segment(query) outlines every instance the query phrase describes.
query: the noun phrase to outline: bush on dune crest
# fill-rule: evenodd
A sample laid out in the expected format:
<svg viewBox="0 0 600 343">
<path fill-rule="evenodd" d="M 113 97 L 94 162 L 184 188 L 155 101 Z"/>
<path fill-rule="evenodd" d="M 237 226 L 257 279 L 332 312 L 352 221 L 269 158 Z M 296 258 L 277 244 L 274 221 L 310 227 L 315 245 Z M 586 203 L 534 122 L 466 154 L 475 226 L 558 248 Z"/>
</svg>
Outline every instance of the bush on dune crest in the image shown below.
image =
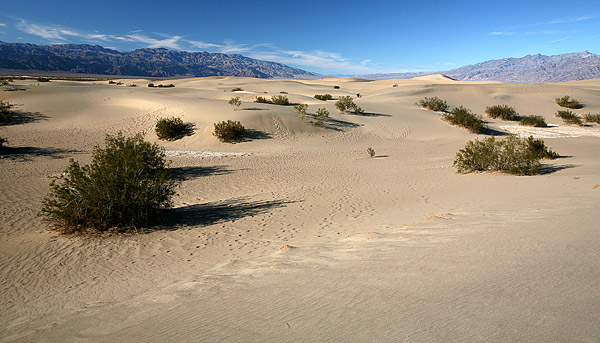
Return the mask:
<svg viewBox="0 0 600 343">
<path fill-rule="evenodd" d="M 425 97 L 425 98 L 416 103 L 421 107 L 432 111 L 441 112 L 446 112 L 448 109 L 448 105 L 446 101 L 441 99 L 437 97 Z"/>
<path fill-rule="evenodd" d="M 546 147 L 543 140 L 531 137 L 524 139 L 512 135 L 504 140 L 496 140 L 495 137 L 488 137 L 481 140 L 469 141 L 463 149 L 460 149 L 453 164 L 460 173 L 468 173 L 478 171 L 498 171 L 511 174 L 520 175 L 532 175 L 537 173 L 541 166 L 540 159 L 547 158 L 553 159 L 558 157 L 558 154 Z"/>
<path fill-rule="evenodd" d="M 481 116 L 473 114 L 470 110 L 462 106 L 458 106 L 460 107 L 455 108 L 449 113 L 445 113 L 443 116 L 443 120 L 455 125 L 466 128 L 473 133 L 486 133 L 487 127 Z"/>
<path fill-rule="evenodd" d="M 164 150 L 157 145 L 144 141 L 141 134 L 131 137 L 124 137 L 121 132 L 114 136 L 107 135 L 104 148 L 95 147 L 92 154 L 92 162 L 88 165 L 82 166 L 72 159 L 63 175 L 52 180 L 50 193 L 43 201 L 41 213 L 50 224 L 62 233 L 100 233 L 110 231 L 120 231 L 157 224 L 162 218 L 163 210 L 172 206 L 172 199 L 177 182 L 173 180 L 165 158 Z"/>
</svg>

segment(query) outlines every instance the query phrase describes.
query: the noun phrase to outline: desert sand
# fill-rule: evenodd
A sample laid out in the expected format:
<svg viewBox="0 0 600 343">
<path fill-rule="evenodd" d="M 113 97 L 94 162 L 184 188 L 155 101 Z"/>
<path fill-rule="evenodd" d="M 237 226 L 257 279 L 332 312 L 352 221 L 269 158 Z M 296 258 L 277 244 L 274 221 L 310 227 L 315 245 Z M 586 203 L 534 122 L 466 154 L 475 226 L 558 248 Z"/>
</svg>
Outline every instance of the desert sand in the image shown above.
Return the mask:
<svg viewBox="0 0 600 343">
<path fill-rule="evenodd" d="M 104 82 L 53 81 L 48 83 L 16 81 L 25 91 L 0 92 L 0 99 L 16 104 L 16 110 L 27 114 L 28 122 L 0 128 L 0 136 L 8 139 L 8 149 L 0 157 L 0 342 L 571 342 L 600 342 L 600 125 L 578 128 L 566 126 L 556 117 L 554 98 L 568 94 L 586 105 L 576 113 L 600 113 L 600 80 L 547 84 L 518 85 L 495 82 L 457 82 L 437 75 L 418 79 L 374 81 L 346 78 L 304 81 L 217 77 L 164 81 L 175 88 L 147 88 L 148 79 L 123 79 L 122 87 Z M 183 179 L 168 223 L 152 232 L 100 238 L 59 236 L 38 215 L 41 201 L 48 191 L 51 177 L 61 174 L 71 158 L 87 164 L 93 147 L 120 130 L 127 134 L 144 133 L 146 139 L 164 146 L 179 178 Z M 523 131 L 516 123 L 486 118 L 498 136 L 508 132 L 537 135 L 564 158 L 544 162 L 544 173 L 530 177 L 495 173 L 458 174 L 452 164 L 458 150 L 478 136 L 440 120 L 440 114 L 421 109 L 414 103 L 426 96 L 439 96 L 452 107 L 463 105 L 482 115 L 487 105 L 508 104 L 522 115 L 543 115 L 553 128 Z M 286 91 L 291 102 L 309 104 L 308 113 L 325 106 L 333 119 L 323 129 L 301 121 L 291 106 L 252 103 L 256 96 L 274 96 Z M 195 125 L 194 134 L 173 142 L 158 141 L 153 129 L 157 118 L 175 116 Z M 236 119 L 253 132 L 247 140 L 234 144 L 222 144 L 212 136 L 213 122 Z M 366 115 L 339 114 L 333 102 L 313 99 L 314 94 L 351 95 Z M 238 111 L 226 103 L 234 95 L 244 101 Z M 377 152 L 373 159 L 365 151 L 370 147 Z"/>
</svg>

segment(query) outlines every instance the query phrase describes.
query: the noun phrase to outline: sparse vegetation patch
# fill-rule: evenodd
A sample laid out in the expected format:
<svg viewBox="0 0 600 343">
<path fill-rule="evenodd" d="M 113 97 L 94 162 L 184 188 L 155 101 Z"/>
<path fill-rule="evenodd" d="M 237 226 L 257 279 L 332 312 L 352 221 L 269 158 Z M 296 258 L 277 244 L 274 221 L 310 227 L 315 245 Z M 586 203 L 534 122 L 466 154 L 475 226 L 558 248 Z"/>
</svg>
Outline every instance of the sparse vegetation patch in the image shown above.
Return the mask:
<svg viewBox="0 0 600 343">
<path fill-rule="evenodd" d="M 372 159 L 375 155 L 375 151 L 371 148 L 369 147 L 367 150 L 367 152 Z"/>
<path fill-rule="evenodd" d="M 332 95 L 330 94 L 318 94 L 314 95 L 314 98 L 320 100 L 325 101 L 333 99 Z"/>
<path fill-rule="evenodd" d="M 460 107 L 455 108 L 449 113 L 445 113 L 442 119 L 454 125 L 466 128 L 473 133 L 485 133 L 487 127 L 481 116 L 474 114 L 468 109 L 462 106 L 458 106 Z"/>
<path fill-rule="evenodd" d="M 295 105 L 294 108 L 296 110 L 300 117 L 303 122 L 305 120 L 306 112 L 308 108 L 308 105 L 306 104 L 297 104 L 299 105 Z"/>
<path fill-rule="evenodd" d="M 519 120 L 519 115 L 514 108 L 507 105 L 495 105 L 486 107 L 485 113 L 490 117 L 495 119 L 500 118 L 506 121 L 515 121 Z"/>
<path fill-rule="evenodd" d="M 264 97 L 258 96 L 257 95 L 255 102 L 258 103 L 270 103 L 272 102 L 268 99 Z"/>
<path fill-rule="evenodd" d="M 314 125 L 317 126 L 323 126 L 324 122 L 329 120 L 329 111 L 325 108 L 321 108 L 317 109 L 316 113 L 312 115 L 314 120 Z"/>
<path fill-rule="evenodd" d="M 229 101 L 228 103 L 234 107 L 234 110 L 237 110 L 242 103 L 240 99 L 240 97 L 232 97 Z"/>
<path fill-rule="evenodd" d="M 64 174 L 51 182 L 51 190 L 43 202 L 41 213 L 53 227 L 63 233 L 90 233 L 115 232 L 157 224 L 162 218 L 164 210 L 172 206 L 172 199 L 177 182 L 173 180 L 165 158 L 164 150 L 157 145 L 145 142 L 140 134 L 132 137 L 125 137 L 120 133 L 115 136 L 106 136 L 104 148 L 95 147 L 92 154 L 92 162 L 88 165 L 82 166 L 72 158 Z"/>
<path fill-rule="evenodd" d="M 273 104 L 280 105 L 289 105 L 290 103 L 288 98 L 284 95 L 274 95 L 271 97 L 271 101 Z"/>
<path fill-rule="evenodd" d="M 520 125 L 538 127 L 547 127 L 547 124 L 544 117 L 539 115 L 529 115 L 527 116 L 523 116 L 519 122 Z"/>
<path fill-rule="evenodd" d="M 231 92 L 242 91 L 243 91 L 243 89 L 239 87 L 235 87 L 237 88 L 233 88 L 231 91 Z"/>
<path fill-rule="evenodd" d="M 559 106 L 572 109 L 578 109 L 583 107 L 583 106 L 578 100 L 570 98 L 570 96 L 562 96 L 564 97 L 556 98 L 555 101 Z"/>
<path fill-rule="evenodd" d="M 586 123 L 595 123 L 600 124 L 600 113 L 596 114 L 587 113 L 583 114 L 583 117 Z"/>
<path fill-rule="evenodd" d="M 448 109 L 448 105 L 446 101 L 441 99 L 437 97 L 425 97 L 425 98 L 416 103 L 421 107 L 432 111 L 441 112 L 446 112 Z"/>
</svg>

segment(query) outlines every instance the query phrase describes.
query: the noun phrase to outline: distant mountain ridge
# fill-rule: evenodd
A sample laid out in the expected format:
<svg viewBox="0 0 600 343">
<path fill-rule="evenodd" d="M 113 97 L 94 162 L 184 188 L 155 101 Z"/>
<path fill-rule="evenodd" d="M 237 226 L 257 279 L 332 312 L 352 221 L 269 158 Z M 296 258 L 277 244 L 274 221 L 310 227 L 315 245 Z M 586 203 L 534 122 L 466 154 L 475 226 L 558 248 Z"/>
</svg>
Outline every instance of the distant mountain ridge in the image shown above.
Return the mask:
<svg viewBox="0 0 600 343">
<path fill-rule="evenodd" d="M 316 74 L 279 63 L 254 59 L 237 54 L 230 55 L 219 53 L 177 51 L 160 48 L 154 49 L 139 49 L 128 52 L 121 52 L 96 45 L 76 44 L 46 45 L 39 45 L 23 43 L 8 43 L 0 41 L 0 69 L 42 71 L 105 75 L 139 76 L 144 77 L 192 77 L 215 76 L 231 76 L 265 78 L 316 78 Z"/>
<path fill-rule="evenodd" d="M 465 81 L 498 81 L 514 83 L 528 83 L 561 82 L 600 78 L 600 55 L 586 51 L 581 52 L 548 56 L 538 54 L 525 56 L 521 58 L 507 58 L 495 60 L 491 60 L 446 71 L 439 71 L 428 73 L 398 73 L 361 75 L 360 77 L 371 79 L 411 78 L 421 76 L 436 74 L 443 74 L 454 79 Z"/>
</svg>

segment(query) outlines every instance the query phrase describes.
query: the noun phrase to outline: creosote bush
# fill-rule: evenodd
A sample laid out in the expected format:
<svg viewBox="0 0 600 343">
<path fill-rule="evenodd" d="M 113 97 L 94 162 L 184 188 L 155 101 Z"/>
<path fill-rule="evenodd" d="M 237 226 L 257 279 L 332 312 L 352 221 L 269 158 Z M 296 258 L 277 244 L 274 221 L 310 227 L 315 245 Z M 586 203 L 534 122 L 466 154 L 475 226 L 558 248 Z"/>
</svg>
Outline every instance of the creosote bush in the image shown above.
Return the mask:
<svg viewBox="0 0 600 343">
<path fill-rule="evenodd" d="M 280 105 L 289 105 L 290 103 L 288 98 L 284 95 L 274 95 L 271 97 L 271 101 L 273 104 Z"/>
<path fill-rule="evenodd" d="M 50 78 L 44 77 L 38 77 L 36 80 L 39 82 L 50 82 Z"/>
<path fill-rule="evenodd" d="M 458 106 L 460 107 L 455 108 L 449 113 L 445 113 L 443 116 L 443 120 L 455 125 L 463 127 L 467 129 L 473 133 L 484 133 L 487 129 L 487 127 L 481 116 L 474 114 L 468 109 L 462 106 Z"/>
<path fill-rule="evenodd" d="M 242 103 L 240 99 L 240 97 L 232 97 L 229 101 L 228 103 L 233 106 L 236 111 Z"/>
<path fill-rule="evenodd" d="M 329 120 L 329 111 L 325 108 L 321 108 L 317 109 L 316 113 L 312 115 L 314 120 L 314 125 L 317 126 L 323 126 L 324 122 Z"/>
<path fill-rule="evenodd" d="M 164 150 L 157 145 L 144 141 L 141 134 L 131 137 L 124 137 L 121 132 L 114 136 L 107 135 L 104 148 L 95 147 L 92 154 L 92 162 L 88 165 L 82 166 L 72 159 L 63 175 L 52 180 L 50 192 L 43 201 L 41 213 L 53 227 L 63 233 L 100 233 L 108 231 L 120 231 L 157 224 L 162 219 L 164 210 L 172 206 L 172 199 L 178 182 L 173 179 L 165 157 Z"/>
<path fill-rule="evenodd" d="M 288 92 L 286 91 L 280 91 L 280 94 L 288 94 Z"/>
<path fill-rule="evenodd" d="M 297 104 L 299 105 L 295 105 L 294 108 L 298 113 L 302 121 L 304 121 L 305 120 L 306 112 L 308 108 L 308 105 L 306 104 Z"/>
<path fill-rule="evenodd" d="M 490 117 L 495 119 L 500 118 L 506 121 L 515 121 L 519 120 L 519 115 L 514 108 L 507 105 L 495 105 L 486 107 L 485 113 Z"/>
<path fill-rule="evenodd" d="M 314 95 L 314 98 L 320 100 L 325 101 L 333 99 L 332 95 L 330 94 L 318 94 Z"/>
<path fill-rule="evenodd" d="M 0 100 L 0 125 L 5 125 L 11 123 L 14 119 L 14 113 L 11 109 L 12 105 L 7 101 L 4 101 Z"/>
<path fill-rule="evenodd" d="M 187 127 L 181 119 L 177 117 L 172 117 L 170 118 L 162 118 L 158 120 L 155 127 L 155 131 L 159 139 L 164 140 L 174 140 L 183 136 L 187 132 Z"/>
<path fill-rule="evenodd" d="M 539 115 L 529 115 L 527 116 L 523 116 L 519 122 L 520 125 L 538 127 L 547 127 L 547 124 L 544 117 Z"/>
<path fill-rule="evenodd" d="M 155 87 L 154 83 L 149 83 L 147 86 L 153 88 L 151 87 Z"/>
<path fill-rule="evenodd" d="M 336 89 L 340 89 L 340 86 L 337 86 L 337 85 L 332 88 Z"/>
<path fill-rule="evenodd" d="M 583 117 L 586 123 L 595 123 L 600 124 L 600 113 L 598 114 L 585 113 L 584 115 L 583 113 Z"/>
<path fill-rule="evenodd" d="M 230 143 L 239 139 L 243 136 L 244 132 L 244 128 L 239 121 L 227 120 L 214 124 L 214 131 L 213 135 L 217 137 L 221 142 L 226 142 Z"/>
<path fill-rule="evenodd" d="M 572 109 L 576 109 L 581 108 L 583 107 L 581 103 L 578 100 L 570 98 L 569 96 L 562 96 L 564 97 L 556 98 L 555 101 L 559 106 Z"/>
<path fill-rule="evenodd" d="M 433 111 L 442 112 L 446 112 L 448 109 L 448 105 L 446 101 L 441 99 L 437 97 L 425 97 L 425 98 L 416 103 L 421 107 Z"/>
<path fill-rule="evenodd" d="M 357 109 L 357 105 L 353 102 L 353 100 L 351 96 L 341 96 L 335 104 L 337 109 L 342 113 Z"/>
<path fill-rule="evenodd" d="M 270 103 L 272 102 L 268 99 L 264 97 L 258 96 L 255 101 L 257 103 Z"/>
<path fill-rule="evenodd" d="M 162 88 L 171 88 L 176 86 L 173 84 L 160 84 L 155 87 Z"/>
<path fill-rule="evenodd" d="M 237 88 L 233 88 L 231 91 L 231 92 L 242 91 L 243 91 L 243 89 L 239 87 L 235 87 Z"/>
<path fill-rule="evenodd" d="M 584 124 L 581 118 L 573 112 L 568 110 L 558 110 L 556 114 L 556 117 L 560 118 L 567 124 L 573 124 L 581 126 L 585 125 Z"/>
<path fill-rule="evenodd" d="M 375 155 L 375 151 L 371 148 L 369 147 L 367 150 L 367 152 L 372 159 Z"/>
<path fill-rule="evenodd" d="M 532 137 L 524 139 L 511 135 L 504 140 L 496 140 L 495 137 L 488 137 L 481 140 L 469 141 L 463 149 L 460 149 L 453 164 L 460 173 L 468 173 L 478 171 L 497 171 L 519 175 L 532 175 L 538 172 L 541 166 L 540 160 L 546 156 L 554 156 L 551 158 L 555 158 L 559 155 L 548 149 L 544 144 L 543 140 L 537 140 Z"/>
</svg>

